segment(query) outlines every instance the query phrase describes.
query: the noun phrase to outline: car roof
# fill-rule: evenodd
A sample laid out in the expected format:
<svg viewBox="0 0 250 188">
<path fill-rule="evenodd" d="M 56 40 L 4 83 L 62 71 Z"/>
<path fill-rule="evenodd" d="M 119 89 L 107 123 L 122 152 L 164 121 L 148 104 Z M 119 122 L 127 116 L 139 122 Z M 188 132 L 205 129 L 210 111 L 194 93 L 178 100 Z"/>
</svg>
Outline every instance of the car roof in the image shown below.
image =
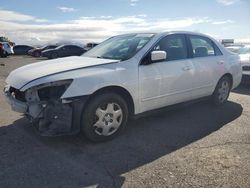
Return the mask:
<svg viewBox="0 0 250 188">
<path fill-rule="evenodd" d="M 135 34 L 133 35 L 139 34 L 137 35 L 142 34 L 151 34 L 161 36 L 163 36 L 171 34 L 183 34 L 196 35 L 204 37 L 207 37 L 211 39 L 212 37 L 208 35 L 202 33 L 189 31 L 183 31 L 179 30 L 181 31 L 172 31 L 156 32 L 146 32 L 132 33 L 128 33 L 119 35 L 117 36 L 127 35 L 131 35 Z"/>
</svg>

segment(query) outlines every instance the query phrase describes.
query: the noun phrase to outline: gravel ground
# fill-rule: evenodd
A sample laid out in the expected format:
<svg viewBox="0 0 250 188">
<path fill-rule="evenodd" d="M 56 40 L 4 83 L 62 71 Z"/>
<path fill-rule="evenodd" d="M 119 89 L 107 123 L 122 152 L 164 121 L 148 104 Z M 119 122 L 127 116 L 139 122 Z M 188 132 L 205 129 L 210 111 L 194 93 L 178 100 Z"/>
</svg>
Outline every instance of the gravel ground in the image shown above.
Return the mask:
<svg viewBox="0 0 250 188">
<path fill-rule="evenodd" d="M 4 99 L 2 92 L 0 92 L 0 187 L 37 187 L 155 187 L 223 187 L 228 188 L 243 187 L 250 188 L 250 85 L 243 85 L 231 93 L 228 103 L 222 107 L 216 108 L 212 106 L 206 101 L 201 102 L 172 110 L 165 110 L 150 116 L 130 121 L 126 130 L 122 135 L 112 141 L 99 144 L 93 144 L 80 135 L 63 137 L 41 137 L 28 121 L 19 114 L 11 111 Z M 24 56 L 14 56 L 6 58 L 0 58 L 0 89 L 5 86 L 4 80 L 11 70 L 20 66 L 42 60 Z"/>
</svg>

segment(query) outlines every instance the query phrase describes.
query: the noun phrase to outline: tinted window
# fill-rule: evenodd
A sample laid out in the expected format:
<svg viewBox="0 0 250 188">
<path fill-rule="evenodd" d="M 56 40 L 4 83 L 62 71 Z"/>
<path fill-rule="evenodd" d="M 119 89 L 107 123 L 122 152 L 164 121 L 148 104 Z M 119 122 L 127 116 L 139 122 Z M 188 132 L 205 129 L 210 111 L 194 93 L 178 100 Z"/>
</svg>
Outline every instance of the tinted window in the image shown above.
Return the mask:
<svg viewBox="0 0 250 188">
<path fill-rule="evenodd" d="M 157 50 L 166 51 L 167 55 L 167 61 L 182 59 L 188 58 L 187 57 L 187 50 L 186 43 L 184 35 L 178 34 L 174 35 L 170 35 L 160 40 L 153 49 L 153 50 Z"/>
<path fill-rule="evenodd" d="M 71 49 L 75 50 L 79 50 L 81 48 L 76 46 L 71 46 Z"/>
<path fill-rule="evenodd" d="M 211 40 L 205 37 L 197 36 L 191 36 L 188 38 L 190 38 L 192 49 L 193 57 L 201 57 L 214 56 L 216 55 L 215 50 L 213 46 L 213 44 Z"/>
<path fill-rule="evenodd" d="M 61 49 L 64 50 L 70 50 L 71 48 L 71 46 L 62 46 Z"/>
</svg>

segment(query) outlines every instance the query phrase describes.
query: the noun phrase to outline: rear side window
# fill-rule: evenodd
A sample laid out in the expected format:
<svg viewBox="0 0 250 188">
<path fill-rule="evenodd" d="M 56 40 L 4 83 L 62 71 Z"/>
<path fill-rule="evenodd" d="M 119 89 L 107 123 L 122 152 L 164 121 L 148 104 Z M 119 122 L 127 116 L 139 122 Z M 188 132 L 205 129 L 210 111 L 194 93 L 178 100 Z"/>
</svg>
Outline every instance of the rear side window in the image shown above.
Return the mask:
<svg viewBox="0 0 250 188">
<path fill-rule="evenodd" d="M 185 36 L 181 34 L 172 34 L 174 35 L 169 35 L 160 40 L 153 49 L 154 50 L 166 51 L 167 55 L 167 61 L 183 59 L 186 59 L 187 57 L 187 47 L 185 39 Z"/>
<path fill-rule="evenodd" d="M 71 46 L 71 50 L 78 50 L 78 52 L 81 48 L 77 46 Z"/>
<path fill-rule="evenodd" d="M 192 36 L 194 35 L 190 36 L 189 37 L 191 44 L 192 49 L 193 57 L 202 57 L 215 56 L 216 54 L 216 50 L 215 50 L 213 42 L 208 38 L 200 36 Z"/>
</svg>

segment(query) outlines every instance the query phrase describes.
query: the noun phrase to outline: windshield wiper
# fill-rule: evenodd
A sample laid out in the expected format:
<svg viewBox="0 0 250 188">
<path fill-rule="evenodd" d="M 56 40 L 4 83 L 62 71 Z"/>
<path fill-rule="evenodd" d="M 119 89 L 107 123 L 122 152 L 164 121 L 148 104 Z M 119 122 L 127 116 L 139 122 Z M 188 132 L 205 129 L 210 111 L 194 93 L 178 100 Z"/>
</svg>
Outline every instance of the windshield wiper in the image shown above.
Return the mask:
<svg viewBox="0 0 250 188">
<path fill-rule="evenodd" d="M 96 56 L 96 58 L 107 59 L 111 59 L 113 58 L 102 56 Z"/>
</svg>

